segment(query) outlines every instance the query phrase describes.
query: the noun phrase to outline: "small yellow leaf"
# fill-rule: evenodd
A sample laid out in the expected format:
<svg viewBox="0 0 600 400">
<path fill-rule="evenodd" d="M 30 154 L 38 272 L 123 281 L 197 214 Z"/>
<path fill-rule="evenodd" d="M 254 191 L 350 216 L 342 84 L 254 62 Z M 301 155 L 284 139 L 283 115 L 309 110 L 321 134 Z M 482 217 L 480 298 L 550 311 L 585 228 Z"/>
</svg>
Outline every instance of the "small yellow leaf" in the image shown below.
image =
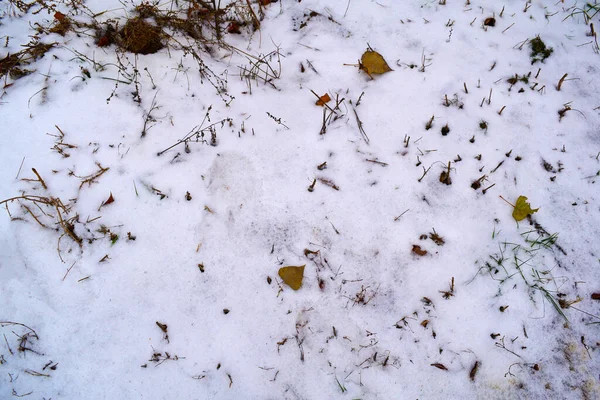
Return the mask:
<svg viewBox="0 0 600 400">
<path fill-rule="evenodd" d="M 388 65 L 382 55 L 372 50 L 368 50 L 361 56 L 360 66 L 359 68 L 365 71 L 372 78 L 371 74 L 382 74 L 393 70 L 388 66 Z"/>
<path fill-rule="evenodd" d="M 527 201 L 527 197 L 523 196 L 519 196 L 516 202 L 512 215 L 517 222 L 522 220 L 526 218 L 527 216 L 536 212 L 540 209 L 532 209 L 530 205 Z"/>
<path fill-rule="evenodd" d="M 300 266 L 288 266 L 280 268 L 278 273 L 284 282 L 294 290 L 298 290 L 302 285 L 303 276 L 305 265 Z"/>
</svg>

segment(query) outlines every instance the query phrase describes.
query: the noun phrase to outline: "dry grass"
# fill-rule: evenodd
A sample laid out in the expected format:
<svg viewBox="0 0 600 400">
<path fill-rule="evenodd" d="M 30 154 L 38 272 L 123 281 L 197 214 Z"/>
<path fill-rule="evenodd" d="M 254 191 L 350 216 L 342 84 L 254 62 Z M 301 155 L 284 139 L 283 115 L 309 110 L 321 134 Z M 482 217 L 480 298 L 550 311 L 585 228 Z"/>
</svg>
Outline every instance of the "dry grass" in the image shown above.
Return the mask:
<svg viewBox="0 0 600 400">
<path fill-rule="evenodd" d="M 54 47 L 56 43 L 44 44 L 34 39 L 26 45 L 24 49 L 16 53 L 7 55 L 7 56 L 0 60 L 0 79 L 8 77 L 15 80 L 34 72 L 35 71 L 25 68 L 30 64 L 43 57 L 50 49 Z"/>
</svg>

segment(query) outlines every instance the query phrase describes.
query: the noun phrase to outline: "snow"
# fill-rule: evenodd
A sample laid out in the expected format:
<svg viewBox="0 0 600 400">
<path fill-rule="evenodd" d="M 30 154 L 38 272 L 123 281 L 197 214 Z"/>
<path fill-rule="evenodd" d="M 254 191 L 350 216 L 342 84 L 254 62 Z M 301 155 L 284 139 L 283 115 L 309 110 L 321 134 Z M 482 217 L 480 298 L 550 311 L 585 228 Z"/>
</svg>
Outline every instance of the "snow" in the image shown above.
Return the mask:
<svg viewBox="0 0 600 400">
<path fill-rule="evenodd" d="M 4 76 L 0 103 L 0 201 L 28 194 L 63 200 L 81 246 L 58 223 L 57 211 L 22 200 L 4 203 L 7 212 L 0 219 L 0 398 L 165 398 L 276 399 L 600 398 L 600 302 L 590 297 L 600 291 L 600 213 L 598 185 L 600 166 L 598 50 L 582 13 L 585 2 L 503 1 L 409 1 L 280 1 L 266 6 L 259 32 L 243 26 L 241 35 L 224 34 L 229 46 L 195 49 L 213 75 L 200 76 L 198 63 L 173 42 L 156 54 L 136 55 L 96 45 L 92 30 L 78 27 L 64 35 L 39 33 L 42 42 L 59 44 L 26 68 L 36 72 L 16 80 Z M 53 12 L 18 12 L 11 1 L 0 3 L 0 59 L 21 50 L 34 34 L 33 25 L 53 25 Z M 89 23 L 93 13 L 99 23 L 135 17 L 135 2 L 89 0 L 75 11 L 70 2 L 47 2 L 74 20 Z M 255 57 L 275 51 L 268 64 L 282 74 L 270 84 L 238 77 Z M 383 55 L 393 71 L 371 78 L 354 66 L 368 46 Z M 193 130 L 215 124 L 216 142 L 180 144 L 157 156 Z M 296 292 L 279 279 L 278 268 L 306 264 L 302 288 Z M 312 92 L 344 100 L 321 136 L 323 110 Z M 554 52 L 542 63 L 531 64 L 529 40 L 539 36 Z M 523 194 L 538 212 L 517 224 L 510 207 Z M 134 83 L 123 83 L 139 70 L 139 104 Z M 450 162 L 451 186 L 438 179 Z M 516 74 L 529 77 L 528 82 L 507 83 Z M 551 303 L 563 300 L 565 319 Z M 484 19 L 495 16 L 496 26 L 483 26 Z M 164 2 L 158 8 L 170 10 L 178 2 Z M 436 232 L 445 242 L 439 246 L 430 237 Z M 145 136 L 141 135 L 148 112 L 151 117 Z M 212 87 L 219 77 L 227 92 Z M 413 249 L 415 244 L 428 253 L 420 257 Z M 439 131 L 447 123 L 451 131 L 444 137 Z M 477 191 L 470 185 L 485 174 Z M 358 118 L 369 140 L 359 133 Z M 172 40 L 189 41 L 178 32 Z M 571 105 L 560 120 L 558 110 Z M 558 79 L 568 73 L 559 92 Z M 84 180 L 108 167 L 94 180 Z M 115 201 L 102 206 L 111 193 Z M 31 168 L 43 178 L 45 189 Z"/>
</svg>

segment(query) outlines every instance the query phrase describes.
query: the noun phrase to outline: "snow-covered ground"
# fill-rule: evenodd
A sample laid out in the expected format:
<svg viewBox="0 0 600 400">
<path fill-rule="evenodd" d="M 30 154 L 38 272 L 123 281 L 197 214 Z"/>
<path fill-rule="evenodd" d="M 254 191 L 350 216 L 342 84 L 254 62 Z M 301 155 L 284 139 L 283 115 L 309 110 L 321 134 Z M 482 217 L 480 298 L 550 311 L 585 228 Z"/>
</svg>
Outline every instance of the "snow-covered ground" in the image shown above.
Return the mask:
<svg viewBox="0 0 600 400">
<path fill-rule="evenodd" d="M 0 69 L 3 89 L 0 98 L 0 289 L 0 398 L 106 399 L 311 399 L 600 398 L 600 59 L 594 30 L 600 15 L 582 1 L 505 0 L 429 1 L 366 0 L 238 1 L 221 14 L 198 2 L 168 1 L 139 8 L 139 1 L 40 1 L 26 11 L 22 1 L 0 1 Z M 105 30 L 110 23 L 118 32 L 128 20 L 141 21 L 140 12 L 152 26 L 160 26 L 163 49 L 145 56 L 122 50 L 130 37 Z M 371 76 L 357 66 L 368 48 L 382 55 L 392 71 Z M 302 287 L 296 292 L 277 275 L 280 267 L 305 265 Z M 511 214 L 520 195 L 537 211 L 518 223 Z M 27 43 L 42 57 L 10 64 Z M 546 45 L 546 60 L 532 62 L 532 49 L 543 50 Z M 326 92 L 332 100 L 325 107 L 314 104 Z M 215 17 L 220 23 L 219 42 L 215 36 Z"/>
</svg>

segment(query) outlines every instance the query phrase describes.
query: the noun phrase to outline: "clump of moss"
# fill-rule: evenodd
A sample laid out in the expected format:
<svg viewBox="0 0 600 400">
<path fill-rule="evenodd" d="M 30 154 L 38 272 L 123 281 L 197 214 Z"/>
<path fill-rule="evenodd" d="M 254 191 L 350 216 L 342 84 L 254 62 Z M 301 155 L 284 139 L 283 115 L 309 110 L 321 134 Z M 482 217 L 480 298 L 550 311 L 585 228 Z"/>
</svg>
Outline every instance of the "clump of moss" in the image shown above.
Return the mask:
<svg viewBox="0 0 600 400">
<path fill-rule="evenodd" d="M 553 52 L 553 48 L 547 47 L 540 37 L 536 36 L 535 38 L 530 40 L 531 53 L 530 55 L 532 60 L 532 64 L 538 61 L 544 62 Z"/>
</svg>

